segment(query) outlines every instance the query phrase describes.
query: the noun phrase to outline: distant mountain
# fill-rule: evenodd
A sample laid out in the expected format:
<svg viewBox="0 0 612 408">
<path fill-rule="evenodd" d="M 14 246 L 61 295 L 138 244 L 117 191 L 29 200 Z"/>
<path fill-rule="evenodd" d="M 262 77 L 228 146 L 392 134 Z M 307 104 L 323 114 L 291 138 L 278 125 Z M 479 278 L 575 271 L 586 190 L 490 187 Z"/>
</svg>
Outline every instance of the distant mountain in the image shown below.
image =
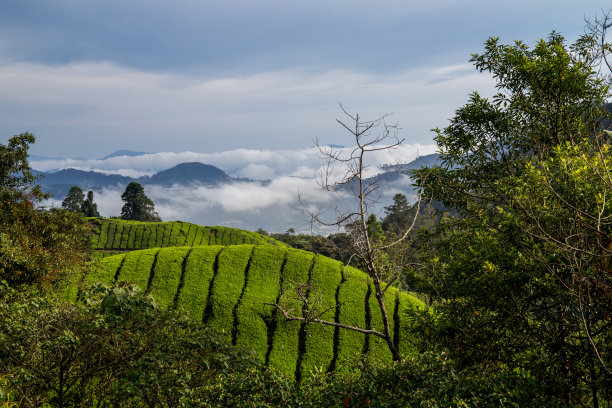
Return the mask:
<svg viewBox="0 0 612 408">
<path fill-rule="evenodd" d="M 214 166 L 196 162 L 190 162 L 177 165 L 169 169 L 159 172 L 152 176 L 139 179 L 142 184 L 151 184 L 169 186 L 176 184 L 181 184 L 185 185 L 195 183 L 199 183 L 207 185 L 215 185 L 233 181 L 233 179 L 220 169 Z"/>
<path fill-rule="evenodd" d="M 132 157 L 139 156 L 151 153 L 135 151 L 127 150 L 118 150 L 98 160 L 104 160 L 109 159 L 114 157 L 127 156 Z"/>
<path fill-rule="evenodd" d="M 405 164 L 395 165 L 387 165 L 382 167 L 383 172 L 370 178 L 365 179 L 364 182 L 369 184 L 373 182 L 380 183 L 392 183 L 407 175 L 409 175 L 410 171 L 418 169 L 425 166 L 432 167 L 439 159 L 439 154 L 430 154 L 428 155 L 421 156 L 410 162 Z"/>
<path fill-rule="evenodd" d="M 66 169 L 51 173 L 34 171 L 34 174 L 44 176 L 39 181 L 44 191 L 51 193 L 58 200 L 65 198 L 71 186 L 78 186 L 84 191 L 92 190 L 99 191 L 105 188 L 125 188 L 131 181 L 136 181 L 144 185 L 154 185 L 171 186 L 176 184 L 181 185 L 187 185 L 195 183 L 206 185 L 217 185 L 234 181 L 235 180 L 220 169 L 214 166 L 196 162 L 183 163 L 149 177 L 135 178 L 113 174 L 108 174 L 92 171 L 86 171 L 74 169 Z"/>
<path fill-rule="evenodd" d="M 125 186 L 135 179 L 119 175 L 106 174 L 93 171 L 85 171 L 70 168 L 51 173 L 35 172 L 44 177 L 38 180 L 44 191 L 52 194 L 54 198 L 60 200 L 64 198 L 72 186 L 78 186 L 85 192 L 89 190 L 99 191 L 104 188 L 113 187 L 120 185 Z"/>
<path fill-rule="evenodd" d="M 89 186 L 130 183 L 133 179 L 129 177 L 113 174 L 105 174 L 100 172 L 79 170 L 70 168 L 58 171 L 54 173 L 46 174 L 43 180 L 45 185 L 62 184 L 79 185 L 81 184 Z"/>
</svg>

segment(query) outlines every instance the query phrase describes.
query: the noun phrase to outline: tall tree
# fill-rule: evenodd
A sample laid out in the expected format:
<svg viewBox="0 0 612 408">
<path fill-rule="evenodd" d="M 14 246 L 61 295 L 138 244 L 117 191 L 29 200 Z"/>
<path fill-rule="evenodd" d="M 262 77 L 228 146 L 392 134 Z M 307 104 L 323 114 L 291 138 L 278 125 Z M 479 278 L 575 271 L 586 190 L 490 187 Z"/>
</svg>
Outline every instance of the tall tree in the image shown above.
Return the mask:
<svg viewBox="0 0 612 408">
<path fill-rule="evenodd" d="M 313 221 L 325 226 L 342 227 L 349 231 L 352 253 L 347 264 L 353 262 L 362 267 L 372 281 L 374 297 L 382 318 L 382 327 L 368 329 L 363 327 L 346 325 L 324 318 L 325 314 L 340 305 L 321 305 L 314 301 L 316 297 L 307 286 L 303 292 L 298 291 L 297 297 L 302 303 L 302 316 L 292 315 L 292 310 L 280 304 L 272 304 L 281 311 L 286 319 L 299 321 L 303 324 L 315 323 L 325 325 L 334 326 L 335 330 L 346 329 L 378 337 L 384 340 L 395 361 L 401 360 L 401 356 L 396 338 L 391 330 L 390 319 L 394 315 L 386 308 L 385 295 L 388 289 L 399 276 L 403 267 L 390 260 L 387 254 L 389 250 L 398 247 L 408 239 L 413 228 L 420 206 L 420 191 L 417 197 L 415 216 L 412 223 L 406 227 L 403 233 L 387 241 L 381 226 L 372 210 L 378 199 L 376 181 L 368 181 L 365 176 L 365 170 L 368 166 L 367 159 L 374 151 L 390 151 L 402 145 L 404 141 L 398 135 L 398 126 L 387 122 L 387 115 L 371 121 L 365 121 L 357 114 L 353 115 L 342 109 L 347 118 L 347 123 L 337 120 L 340 125 L 349 132 L 356 147 L 347 151 L 319 145 L 320 152 L 326 162 L 318 180 L 321 186 L 328 191 L 335 191 L 343 186 L 352 189 L 354 201 L 351 207 L 344 209 L 336 207 L 333 220 L 320 212 L 310 212 Z M 338 179 L 335 174 L 343 174 Z"/>
<path fill-rule="evenodd" d="M 160 218 L 154 210 L 154 203 L 147 197 L 141 184 L 134 182 L 129 183 L 121 197 L 125 204 L 122 206 L 121 218 L 126 220 L 147 221 L 160 221 Z"/>
<path fill-rule="evenodd" d="M 28 153 L 29 145 L 35 143 L 35 136 L 27 132 L 14 136 L 10 138 L 7 145 L 0 144 L 0 205 L 23 201 L 27 200 L 31 202 L 40 200 L 49 196 L 43 193 L 40 186 L 34 184 L 37 179 L 33 174 L 28 162 Z"/>
<path fill-rule="evenodd" d="M 36 183 L 28 162 L 29 145 L 35 142 L 35 137 L 29 133 L 23 133 L 10 138 L 7 145 L 0 145 L 0 281 L 4 280 L 13 286 L 22 284 L 37 285 L 50 285 L 66 279 L 71 272 L 75 272 L 79 264 L 85 257 L 86 241 L 82 238 L 86 236 L 87 227 L 79 214 L 67 211 L 46 211 L 34 205 L 47 196 Z"/>
<path fill-rule="evenodd" d="M 393 198 L 393 203 L 390 205 L 385 207 L 385 216 L 382 223 L 382 226 L 385 231 L 389 231 L 395 233 L 399 233 L 409 226 L 414 215 L 410 213 L 410 207 L 407 198 L 404 194 L 398 193 Z"/>
<path fill-rule="evenodd" d="M 82 202 L 80 210 L 86 217 L 99 217 L 100 215 L 97 209 L 97 205 L 93 200 L 93 191 L 88 191 L 87 196 L 87 198 Z"/>
<path fill-rule="evenodd" d="M 586 176 L 588 168 L 602 180 L 607 177 L 604 163 L 591 162 L 592 153 L 606 150 L 601 124 L 606 115 L 604 106 L 610 90 L 597 73 L 588 38 L 582 38 L 570 47 L 558 33 L 552 33 L 548 39 L 539 41 L 533 49 L 521 42 L 503 46 L 495 37 L 487 40 L 484 54 L 472 56 L 477 70 L 490 72 L 496 80 L 499 93 L 490 100 L 473 92 L 468 103 L 459 109 L 448 127 L 439 131 L 436 139 L 441 155 L 441 165 L 421 172 L 428 176 L 426 187 L 430 196 L 459 211 L 461 218 L 442 220 L 423 256 L 422 274 L 442 313 L 437 338 L 451 350 L 463 366 L 495 364 L 529 370 L 543 383 L 542 392 L 564 396 L 566 404 L 581 403 L 598 406 L 600 399 L 610 401 L 610 321 L 606 311 L 611 307 L 608 272 L 600 268 L 602 256 L 588 256 L 599 248 L 594 230 L 580 219 L 607 219 L 609 213 L 597 204 L 597 192 L 606 197 L 609 192 L 603 181 L 593 190 L 593 179 Z M 588 277 L 594 270 L 603 270 L 595 280 Z M 581 168 L 585 176 L 571 175 Z"/>
<path fill-rule="evenodd" d="M 75 212 L 81 212 L 81 208 L 84 200 L 84 194 L 81 188 L 77 186 L 72 186 L 69 191 L 67 195 L 61 204 L 64 209 Z"/>
</svg>

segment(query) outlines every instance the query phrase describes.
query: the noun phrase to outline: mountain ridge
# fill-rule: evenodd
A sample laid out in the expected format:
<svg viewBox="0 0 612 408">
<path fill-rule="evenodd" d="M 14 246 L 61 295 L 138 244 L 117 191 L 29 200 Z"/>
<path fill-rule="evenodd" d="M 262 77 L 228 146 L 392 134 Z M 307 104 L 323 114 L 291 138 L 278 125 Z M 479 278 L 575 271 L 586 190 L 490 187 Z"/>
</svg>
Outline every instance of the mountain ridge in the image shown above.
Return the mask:
<svg viewBox="0 0 612 408">
<path fill-rule="evenodd" d="M 76 185 L 83 190 L 100 191 L 105 188 L 124 187 L 131 182 L 138 182 L 144 185 L 161 185 L 167 187 L 178 184 L 185 185 L 196 183 L 209 186 L 214 186 L 226 183 L 230 183 L 236 180 L 228 175 L 222 170 L 214 166 L 198 162 L 188 162 L 179 164 L 150 176 L 145 176 L 137 178 L 115 174 L 109 174 L 96 171 L 87 171 L 70 168 L 60 170 L 56 172 L 45 172 L 33 171 L 37 175 L 42 176 L 39 182 L 44 192 L 50 193 L 57 199 L 65 197 L 71 187 Z"/>
</svg>

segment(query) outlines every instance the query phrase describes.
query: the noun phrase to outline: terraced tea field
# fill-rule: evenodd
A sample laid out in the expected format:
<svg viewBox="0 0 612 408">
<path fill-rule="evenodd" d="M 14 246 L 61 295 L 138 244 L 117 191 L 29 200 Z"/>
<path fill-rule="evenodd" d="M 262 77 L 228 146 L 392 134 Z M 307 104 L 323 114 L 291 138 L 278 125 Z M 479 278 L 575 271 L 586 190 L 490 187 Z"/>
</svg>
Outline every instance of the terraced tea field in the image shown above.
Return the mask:
<svg viewBox="0 0 612 408">
<path fill-rule="evenodd" d="M 364 273 L 326 257 L 280 245 L 251 245 L 239 244 L 223 246 L 215 245 L 138 250 L 104 258 L 96 272 L 85 277 L 84 283 L 121 281 L 134 282 L 163 306 L 184 308 L 191 317 L 226 333 L 234 344 L 252 349 L 264 363 L 294 375 L 298 380 L 316 369 L 333 370 L 344 361 L 366 354 L 378 360 L 391 360 L 391 355 L 384 341 L 378 337 L 321 325 L 306 325 L 295 321 L 287 322 L 269 303 L 287 302 L 299 315 L 302 311 L 300 304 L 290 302 L 297 284 L 310 284 L 310 299 L 321 297 L 325 306 L 341 303 L 340 307 L 330 309 L 322 318 L 342 323 L 381 330 L 381 315 L 376 305 L 372 287 Z M 420 301 L 392 287 L 387 291 L 386 300 L 388 310 L 392 318 L 391 329 L 403 353 L 409 353 L 407 309 L 422 306 Z M 188 225 L 182 239 L 172 239 L 173 234 L 164 233 L 161 243 L 202 242 L 206 228 L 192 230 Z M 164 223 L 172 227 L 158 227 L 162 231 L 181 231 L 178 226 L 183 223 Z M 135 223 L 134 242 L 143 242 L 144 233 L 137 233 L 140 223 Z M 123 240 L 113 238 L 113 243 Z M 208 242 L 212 241 L 208 232 Z"/>
<path fill-rule="evenodd" d="M 92 226 L 91 244 L 96 257 L 105 257 L 128 251 L 144 249 L 183 246 L 228 245 L 250 244 L 257 245 L 267 244 L 286 245 L 273 239 L 257 233 L 233 228 L 217 226 L 207 227 L 181 221 L 165 222 L 147 222 L 129 221 L 118 219 L 92 218 L 88 220 Z"/>
</svg>

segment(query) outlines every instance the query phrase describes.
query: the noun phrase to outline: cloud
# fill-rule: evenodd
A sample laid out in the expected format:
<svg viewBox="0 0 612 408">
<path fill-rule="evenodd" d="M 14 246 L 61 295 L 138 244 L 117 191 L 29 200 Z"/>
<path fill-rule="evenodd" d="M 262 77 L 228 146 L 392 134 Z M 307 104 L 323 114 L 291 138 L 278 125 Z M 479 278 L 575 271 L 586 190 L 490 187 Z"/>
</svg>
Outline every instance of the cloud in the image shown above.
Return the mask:
<svg viewBox="0 0 612 408">
<path fill-rule="evenodd" d="M 157 212 L 165 221 L 178 220 L 191 222 L 201 225 L 222 225 L 251 230 L 262 228 L 271 232 L 282 232 L 293 227 L 297 232 L 326 234 L 336 231 L 336 227 L 326 227 L 310 224 L 310 218 L 305 209 L 314 212 L 325 211 L 324 217 L 332 222 L 335 218 L 334 207 L 343 210 L 356 205 L 355 199 L 347 192 L 332 193 L 322 190 L 312 177 L 280 176 L 268 182 L 237 182 L 216 187 L 197 185 L 167 187 L 155 185 L 145 185 L 146 195 L 153 200 Z M 118 187 L 94 192 L 94 199 L 102 216 L 108 217 L 120 215 L 123 203 L 121 199 L 122 189 Z M 381 202 L 372 210 L 380 216 L 384 206 L 390 203 L 394 194 L 400 192 L 410 197 L 413 191 L 408 178 L 403 178 L 380 190 Z M 61 200 L 48 200 L 42 204 L 48 207 L 61 207 Z"/>
<path fill-rule="evenodd" d="M 150 175 L 185 162 L 199 162 L 213 165 L 220 168 L 232 176 L 263 180 L 273 179 L 280 176 L 313 177 L 321 167 L 322 163 L 319 150 L 314 147 L 309 148 L 273 150 L 261 149 L 238 149 L 214 153 L 178 152 L 163 152 L 143 155 L 134 157 L 122 156 L 105 159 L 84 160 L 72 159 L 31 161 L 32 168 L 42 171 L 52 171 L 60 169 L 71 168 L 87 171 L 95 171 L 132 176 Z M 432 144 L 425 145 L 414 144 L 401 146 L 388 152 L 384 150 L 373 152 L 366 158 L 371 166 L 370 174 L 378 172 L 377 166 L 401 162 L 405 163 L 414 160 L 417 156 L 429 154 L 435 152 L 436 146 Z M 341 150 L 346 154 L 352 149 L 347 147 Z"/>
<path fill-rule="evenodd" d="M 350 136 L 334 120 L 341 117 L 339 101 L 352 113 L 359 112 L 364 119 L 372 119 L 390 112 L 403 129 L 402 134 L 411 143 L 431 144 L 431 128 L 444 125 L 456 107 L 464 103 L 469 93 L 475 89 L 493 90 L 491 78 L 472 69 L 470 65 L 430 66 L 391 73 L 379 74 L 340 69 L 321 71 L 302 69 L 270 71 L 241 76 L 218 76 L 178 73 L 156 73 L 127 68 L 110 62 L 88 62 L 52 66 L 30 63 L 0 63 L 0 107 L 0 130 L 4 136 L 30 129 L 39 137 L 32 152 L 47 156 L 101 156 L 122 148 L 151 151 L 227 151 L 242 148 L 274 151 L 312 145 L 312 140 L 317 138 L 323 143 L 350 144 Z M 435 81 L 441 78 L 446 80 L 442 83 Z"/>
</svg>

